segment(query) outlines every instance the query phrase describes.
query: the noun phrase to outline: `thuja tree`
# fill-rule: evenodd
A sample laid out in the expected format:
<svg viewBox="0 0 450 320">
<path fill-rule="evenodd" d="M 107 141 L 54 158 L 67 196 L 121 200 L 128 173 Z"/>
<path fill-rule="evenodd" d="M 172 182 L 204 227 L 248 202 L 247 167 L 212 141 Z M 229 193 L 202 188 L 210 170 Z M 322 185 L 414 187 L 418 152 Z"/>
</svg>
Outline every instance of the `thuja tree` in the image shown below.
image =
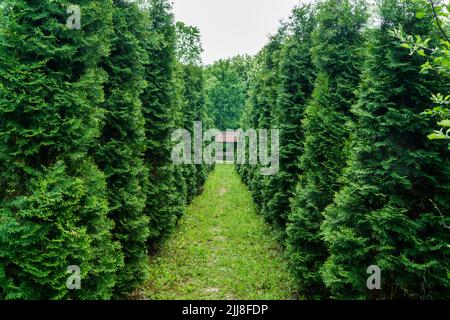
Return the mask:
<svg viewBox="0 0 450 320">
<path fill-rule="evenodd" d="M 184 79 L 185 89 L 184 93 L 187 104 L 184 110 L 185 122 L 185 128 L 193 134 L 194 122 L 199 121 L 203 122 L 204 109 L 205 103 L 203 69 L 201 66 L 189 65 L 184 65 Z M 188 197 L 189 203 L 201 190 L 203 185 L 206 180 L 207 172 L 206 166 L 201 164 L 191 166 L 189 168 L 192 172 L 192 176 L 187 183 L 190 187 L 188 190 Z"/>
<path fill-rule="evenodd" d="M 171 162 L 171 135 L 178 121 L 176 115 L 180 115 L 176 101 L 176 39 L 175 24 L 170 3 L 165 0 L 150 0 L 147 8 L 150 19 L 149 27 L 151 36 L 146 39 L 145 46 L 148 56 L 148 62 L 145 66 L 145 73 L 144 77 L 148 84 L 142 96 L 143 112 L 145 119 L 145 129 L 147 145 L 147 150 L 145 154 L 145 161 L 150 171 L 146 205 L 144 212 L 150 219 L 149 228 L 150 232 L 149 243 L 155 244 L 167 236 L 174 228 L 178 217 L 182 214 L 184 206 L 184 199 L 177 188 L 176 177 L 177 170 Z"/>
<path fill-rule="evenodd" d="M 255 119 L 251 122 L 254 126 L 250 129 L 269 129 L 277 127 L 275 115 L 279 84 L 279 79 L 278 74 L 280 53 L 285 37 L 285 29 L 283 26 L 263 49 L 261 53 L 261 64 L 255 79 L 250 97 L 250 101 Z M 258 209 L 269 223 L 275 223 L 274 219 L 267 210 L 267 204 L 272 195 L 273 190 L 272 185 L 273 177 L 264 176 L 260 174 L 261 165 L 250 166 L 251 174 L 251 179 L 249 179 L 249 186 Z"/>
<path fill-rule="evenodd" d="M 280 129 L 280 171 L 273 179 L 267 206 L 267 214 L 279 229 L 284 231 L 286 227 L 287 216 L 290 211 L 290 199 L 293 195 L 299 173 L 298 158 L 302 154 L 303 138 L 303 130 L 301 123 L 306 105 L 311 95 L 315 78 L 310 54 L 311 42 L 311 34 L 315 25 L 314 20 L 314 7 L 309 5 L 296 8 L 293 12 L 289 26 L 290 35 L 281 49 L 278 75 L 280 83 L 277 94 L 277 110 L 274 121 Z"/>
<path fill-rule="evenodd" d="M 174 92 L 175 106 L 177 106 L 174 113 L 175 120 L 175 127 L 178 129 L 184 128 L 185 124 L 185 118 L 184 111 L 188 102 L 184 98 L 185 85 L 184 84 L 184 70 L 183 65 L 178 59 L 175 66 L 175 81 Z M 175 165 L 174 171 L 176 191 L 179 195 L 179 199 L 184 208 L 189 202 L 189 197 L 188 193 L 191 192 L 189 184 L 194 180 L 192 180 L 195 176 L 195 170 L 194 166 L 188 165 Z M 177 212 L 177 218 L 181 218 L 184 213 L 184 209 Z"/>
<path fill-rule="evenodd" d="M 4 0 L 0 32 L 0 299 L 60 299 L 65 298 L 110 299 L 115 280 L 115 274 L 122 261 L 118 243 L 112 240 L 111 233 L 113 222 L 107 218 L 108 209 L 105 179 L 92 160 L 88 151 L 95 143 L 100 134 L 100 121 L 104 113 L 102 108 L 103 96 L 102 86 L 107 76 L 98 66 L 99 61 L 109 54 L 109 39 L 112 33 L 112 4 L 110 0 L 80 1 L 82 30 L 66 28 L 68 1 L 30 1 Z M 71 265 L 78 265 L 81 271 L 82 289 L 70 291 L 66 286 L 67 269 Z"/>
<path fill-rule="evenodd" d="M 416 69 L 425 62 L 425 58 L 415 55 L 411 56 L 388 31 L 401 24 L 407 33 L 425 35 L 430 34 L 433 24 L 431 16 L 416 19 L 416 12 L 422 11 L 418 2 L 408 1 L 384 0 L 381 4 L 382 25 L 380 29 L 374 31 L 369 41 L 363 81 L 359 90 L 359 98 L 352 111 L 356 117 L 348 165 L 344 177 L 345 186 L 336 197 L 335 204 L 326 209 L 323 233 L 331 254 L 323 269 L 324 280 L 335 298 L 449 298 L 450 280 L 447 275 L 450 263 L 450 254 L 448 247 L 450 235 L 445 226 L 450 223 L 447 214 L 450 210 L 448 198 L 450 191 L 450 159 L 446 145 L 440 145 L 428 140 L 426 134 L 432 124 L 418 115 L 428 103 L 432 90 L 441 91 L 442 80 L 434 74 L 419 74 Z M 367 267 L 376 264 L 381 270 L 381 290 L 369 291 L 366 285 Z"/>
<path fill-rule="evenodd" d="M 346 142 L 348 138 L 347 122 L 351 121 L 350 108 L 355 99 L 354 92 L 360 80 L 360 63 L 361 59 L 359 51 L 363 40 L 361 31 L 367 19 L 366 6 L 363 1 L 341 0 L 326 0 L 317 4 L 317 27 L 313 33 L 312 58 L 318 74 L 312 98 L 305 111 L 305 118 L 303 122 L 304 144 L 300 162 L 301 177 L 294 199 L 288 231 L 287 249 L 291 267 L 298 278 L 303 292 L 308 296 L 314 298 L 326 294 L 319 270 L 327 256 L 327 250 L 320 234 L 320 225 L 323 219 L 322 212 L 333 200 L 334 193 L 338 191 L 340 186 L 339 178 L 345 165 L 346 151 Z"/>
<path fill-rule="evenodd" d="M 108 74 L 108 81 L 104 84 L 105 96 L 105 121 L 96 158 L 98 164 L 105 174 L 108 186 L 108 197 L 111 210 L 109 215 L 115 222 L 115 227 L 113 231 L 114 238 L 120 241 L 125 260 L 123 267 L 119 272 L 116 289 L 117 295 L 124 295 L 133 290 L 146 277 L 147 263 L 147 244 L 149 219 L 143 213 L 146 200 L 146 189 L 148 182 L 148 172 L 143 161 L 143 156 L 146 148 L 144 126 L 144 121 L 140 96 L 145 86 L 143 64 L 146 59 L 146 53 L 142 45 L 143 39 L 146 35 L 145 26 L 146 17 L 136 4 L 121 0 L 114 0 L 113 24 L 114 32 L 111 36 L 112 42 L 111 55 L 103 61 L 103 68 Z"/>
<path fill-rule="evenodd" d="M 186 24 L 177 21 L 177 56 L 180 63 L 180 78 L 182 85 L 182 121 L 180 128 L 184 128 L 190 132 L 192 137 L 194 133 L 194 122 L 199 121 L 203 122 L 205 119 L 205 84 L 204 71 L 201 65 L 201 54 L 203 51 L 200 38 L 200 32 L 197 28 L 185 25 Z M 191 202 L 195 196 L 200 192 L 207 176 L 207 167 L 201 164 L 193 165 L 184 165 L 184 170 L 187 187 L 187 203 Z M 206 129 L 207 123 L 203 123 L 204 129 Z M 195 143 L 192 139 L 192 151 Z"/>
<path fill-rule="evenodd" d="M 263 56 L 262 52 L 260 52 L 255 56 L 254 73 L 254 77 L 251 82 L 248 95 L 245 106 L 243 112 L 241 116 L 240 122 L 242 129 L 246 130 L 252 128 L 254 129 L 258 127 L 259 116 L 260 116 L 257 99 L 260 85 L 260 81 L 259 81 L 261 72 Z M 250 187 L 252 180 L 253 176 L 254 166 L 247 164 L 237 165 L 237 169 L 244 183 L 249 187 L 250 191 L 252 191 Z M 249 143 L 250 142 L 246 141 L 246 159 L 248 159 L 249 153 L 248 151 Z M 255 204 L 257 206 L 260 204 L 256 201 Z M 254 196 L 253 191 L 251 196 Z"/>
<path fill-rule="evenodd" d="M 253 109 L 256 104 L 257 92 L 256 84 L 260 74 L 262 62 L 262 55 L 260 51 L 253 59 L 248 73 L 249 75 L 248 79 L 247 96 L 243 111 L 240 120 L 240 126 L 243 130 L 247 130 L 250 128 L 256 128 L 259 116 L 259 114 Z M 251 181 L 251 175 L 253 166 L 246 164 L 237 164 L 237 170 L 242 180 L 245 184 L 249 186 Z M 248 150 L 249 144 L 247 140 L 245 142 L 246 152 L 246 156 L 248 160 Z"/>
</svg>

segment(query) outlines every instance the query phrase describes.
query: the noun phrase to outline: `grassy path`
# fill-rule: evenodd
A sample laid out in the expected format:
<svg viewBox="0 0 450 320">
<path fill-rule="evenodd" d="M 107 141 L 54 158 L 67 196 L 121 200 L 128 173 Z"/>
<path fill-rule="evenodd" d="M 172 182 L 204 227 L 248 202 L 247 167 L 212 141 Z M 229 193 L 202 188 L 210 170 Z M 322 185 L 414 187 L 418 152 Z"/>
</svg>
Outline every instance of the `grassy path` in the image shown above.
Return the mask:
<svg viewBox="0 0 450 320">
<path fill-rule="evenodd" d="M 146 285 L 137 293 L 141 299 L 241 299 L 245 300 L 260 299 L 290 299 L 292 295 L 292 279 L 286 269 L 279 246 L 261 217 L 255 213 L 250 193 L 241 182 L 233 166 L 219 165 L 209 177 L 203 194 L 195 199 L 180 223 L 179 229 L 165 245 L 159 255 L 151 258 L 151 275 Z"/>
</svg>

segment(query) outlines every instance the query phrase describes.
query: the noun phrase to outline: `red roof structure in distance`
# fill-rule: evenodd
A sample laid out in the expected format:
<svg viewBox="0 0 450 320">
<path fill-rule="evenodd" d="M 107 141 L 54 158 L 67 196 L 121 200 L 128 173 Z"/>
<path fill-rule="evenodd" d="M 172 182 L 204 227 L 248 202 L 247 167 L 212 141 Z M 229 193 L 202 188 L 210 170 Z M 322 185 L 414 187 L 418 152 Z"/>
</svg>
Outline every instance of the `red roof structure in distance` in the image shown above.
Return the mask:
<svg viewBox="0 0 450 320">
<path fill-rule="evenodd" d="M 221 133 L 216 135 L 216 142 L 221 143 L 236 143 L 238 140 L 238 133 L 233 131 L 226 132 L 225 130 L 225 132 L 221 132 Z"/>
</svg>

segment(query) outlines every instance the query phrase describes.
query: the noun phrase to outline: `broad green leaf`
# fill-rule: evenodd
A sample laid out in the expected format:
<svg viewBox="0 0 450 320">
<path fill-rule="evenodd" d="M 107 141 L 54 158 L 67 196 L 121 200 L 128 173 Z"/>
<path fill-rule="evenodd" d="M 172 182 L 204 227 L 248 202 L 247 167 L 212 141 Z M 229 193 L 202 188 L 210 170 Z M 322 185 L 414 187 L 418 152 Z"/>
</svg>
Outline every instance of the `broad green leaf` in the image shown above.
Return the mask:
<svg viewBox="0 0 450 320">
<path fill-rule="evenodd" d="M 401 46 L 402 47 L 408 49 L 412 48 L 411 47 L 410 45 L 406 43 L 402 43 Z"/>
<path fill-rule="evenodd" d="M 438 124 L 439 126 L 444 127 L 450 127 L 450 119 L 448 119 L 446 120 L 440 121 Z"/>
<path fill-rule="evenodd" d="M 444 140 L 448 138 L 441 132 L 436 132 L 434 133 L 433 133 L 429 135 L 428 134 L 428 139 L 431 140 Z"/>
<path fill-rule="evenodd" d="M 416 18 L 420 19 L 424 18 L 427 14 L 424 12 L 420 12 L 422 11 L 416 13 Z"/>
</svg>

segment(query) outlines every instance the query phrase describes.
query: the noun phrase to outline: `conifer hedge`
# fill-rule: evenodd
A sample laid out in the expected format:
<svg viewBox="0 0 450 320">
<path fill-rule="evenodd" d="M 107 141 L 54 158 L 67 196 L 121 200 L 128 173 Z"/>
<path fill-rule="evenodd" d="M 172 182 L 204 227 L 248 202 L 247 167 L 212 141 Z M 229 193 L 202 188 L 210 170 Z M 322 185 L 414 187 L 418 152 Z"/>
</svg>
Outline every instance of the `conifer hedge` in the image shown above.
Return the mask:
<svg viewBox="0 0 450 320">
<path fill-rule="evenodd" d="M 361 30 L 367 19 L 365 2 L 359 1 L 328 0 L 317 5 L 317 26 L 312 35 L 312 58 L 317 74 L 316 80 L 310 103 L 306 106 L 304 123 L 304 148 L 300 156 L 299 164 L 301 172 L 289 219 L 287 250 L 292 267 L 299 279 L 303 290 L 308 296 L 320 295 L 323 290 L 323 284 L 318 270 L 327 257 L 327 249 L 320 235 L 320 226 L 323 219 L 322 212 L 333 200 L 334 193 L 340 189 L 339 178 L 345 165 L 346 146 L 349 135 L 347 125 L 351 120 L 350 109 L 355 99 L 354 92 L 359 82 L 361 57 L 359 50 L 363 41 Z"/>
<path fill-rule="evenodd" d="M 312 63 L 310 51 L 311 45 L 311 34 L 315 25 L 315 6 L 308 5 L 294 9 L 291 22 L 291 33 L 281 49 L 278 70 L 279 84 L 276 100 L 276 113 L 275 122 L 280 131 L 280 171 L 273 179 L 269 197 L 267 201 L 267 213 L 280 229 L 284 232 L 288 218 L 287 215 L 290 210 L 290 200 L 293 196 L 300 172 L 297 160 L 303 149 L 304 132 L 301 123 L 307 103 L 311 95 L 315 78 L 315 71 Z"/>
<path fill-rule="evenodd" d="M 115 282 L 117 270 L 121 267 L 123 258 L 120 252 L 120 244 L 112 238 L 113 222 L 108 216 L 107 186 L 104 175 L 95 164 L 91 153 L 101 133 L 101 121 L 104 116 L 102 87 L 108 76 L 98 65 L 110 52 L 110 38 L 113 32 L 112 23 L 113 6 L 111 0 L 83 1 L 84 22 L 87 26 L 83 32 L 68 29 L 60 22 L 66 19 L 65 1 L 6 1 L 0 31 L 0 160 L 0 298 L 11 299 L 110 298 Z M 66 287 L 66 270 L 69 265 L 79 265 L 84 280 L 83 290 L 69 291 Z"/>
<path fill-rule="evenodd" d="M 103 106 L 105 110 L 105 119 L 97 153 L 96 160 L 106 177 L 108 186 L 108 196 L 110 209 L 109 216 L 115 221 L 114 236 L 121 244 L 124 257 L 124 264 L 119 273 L 116 286 L 117 294 L 122 295 L 127 293 L 141 283 L 145 279 L 148 262 L 146 241 L 149 234 L 149 218 L 143 214 L 148 190 L 148 170 L 144 163 L 144 153 L 146 149 L 144 125 L 145 121 L 142 111 L 142 104 L 140 97 L 146 85 L 144 78 L 144 64 L 147 60 L 143 44 L 146 34 L 145 27 L 146 17 L 136 4 L 132 4 L 119 0 L 114 0 L 113 24 L 114 32 L 112 36 L 111 52 L 102 64 L 103 68 L 108 74 L 108 79 L 104 86 L 105 102 Z"/>
<path fill-rule="evenodd" d="M 169 164 L 171 148 L 170 134 L 175 125 L 175 120 L 172 116 L 176 109 L 174 102 L 175 66 L 175 47 L 176 41 L 174 19 L 168 2 L 163 0 L 155 0 L 149 8 L 150 28 L 153 36 L 146 39 L 146 47 L 148 55 L 148 62 L 145 67 L 145 80 L 149 83 L 142 96 L 143 112 L 145 119 L 145 129 L 147 145 L 145 159 L 147 165 L 149 169 L 149 177 L 150 183 L 148 189 L 146 206 L 144 211 L 150 219 L 149 229 L 150 233 L 149 242 L 155 243 L 167 236 L 175 226 L 177 215 L 175 201 L 174 167 Z"/>
<path fill-rule="evenodd" d="M 447 146 L 427 139 L 427 133 L 434 122 L 421 114 L 430 104 L 432 93 L 448 91 L 448 81 L 440 69 L 427 68 L 425 73 L 418 72 L 426 62 L 426 48 L 438 47 L 443 33 L 436 26 L 435 16 L 427 1 L 415 0 L 381 0 L 375 3 L 357 0 L 320 0 L 310 8 L 302 6 L 297 8 L 290 23 L 284 23 L 277 34 L 255 58 L 246 106 L 241 121 L 244 128 L 281 128 L 280 172 L 272 177 L 262 177 L 259 173 L 260 166 L 240 165 L 237 169 L 252 193 L 258 210 L 281 236 L 290 268 L 297 279 L 299 292 L 307 298 L 364 299 L 449 299 L 449 222 L 450 156 Z M 419 35 L 417 42 L 426 47 L 416 55 L 410 54 L 411 43 L 401 44 L 396 27 L 407 35 Z M 368 268 L 374 266 L 381 270 L 381 290 L 371 290 L 367 283 L 369 277 Z M 448 21 L 440 20 L 442 30 L 448 30 Z M 372 13 L 380 12 L 368 20 L 367 5 Z"/>
<path fill-rule="evenodd" d="M 371 298 L 394 299 L 399 298 L 446 299 L 450 298 L 450 280 L 447 276 L 450 264 L 450 253 L 448 249 L 450 235 L 447 228 L 449 218 L 440 215 L 449 211 L 450 179 L 449 153 L 446 146 L 427 140 L 427 129 L 433 124 L 419 115 L 430 100 L 431 93 L 442 89 L 442 78 L 434 73 L 419 74 L 417 70 L 426 62 L 424 57 L 411 55 L 389 31 L 391 27 L 401 25 L 408 34 L 431 35 L 434 21 L 432 15 L 418 19 L 415 13 L 421 11 L 420 3 L 412 2 L 400 2 L 393 0 L 383 0 L 381 7 L 382 26 L 370 34 L 362 82 L 358 90 L 358 100 L 352 110 L 356 118 L 352 131 L 352 140 L 348 163 L 343 179 L 344 186 L 336 196 L 334 204 L 327 208 L 322 229 L 330 254 L 323 268 L 323 277 L 333 296 L 339 298 Z M 382 290 L 368 291 L 365 282 L 367 275 L 366 268 L 371 265 L 378 265 L 382 271 Z"/>
<path fill-rule="evenodd" d="M 273 227 L 285 250 L 287 261 L 298 282 L 299 293 L 308 298 L 361 299 L 450 299 L 449 215 L 450 207 L 450 155 L 447 145 L 426 139 L 434 120 L 421 115 L 435 92 L 449 92 L 448 77 L 429 66 L 424 73 L 418 72 L 427 59 L 425 50 L 412 55 L 393 28 L 399 28 L 406 34 L 417 35 L 415 46 L 442 47 L 442 32 L 449 29 L 447 20 L 437 30 L 435 16 L 426 0 L 378 0 L 379 17 L 368 22 L 368 0 L 322 0 L 298 7 L 256 57 L 238 56 L 204 68 L 201 64 L 200 30 L 175 21 L 169 0 L 132 1 L 118 0 L 77 1 L 57 0 L 3 0 L 0 6 L 0 299 L 101 299 L 124 298 L 145 281 L 148 265 L 146 257 L 170 235 L 188 204 L 200 193 L 212 165 L 176 165 L 171 162 L 172 134 L 177 128 L 194 132 L 194 121 L 203 121 L 203 131 L 219 124 L 222 129 L 235 128 L 240 114 L 242 129 L 281 129 L 280 171 L 274 176 L 260 175 L 261 165 L 237 165 L 237 170 L 252 193 L 257 209 Z M 376 265 L 381 271 L 381 290 L 372 290 L 367 286 L 368 268 Z M 81 9 L 81 29 L 67 27 L 68 7 L 75 4 Z M 73 290 L 67 286 L 68 266 L 80 267 L 81 290 Z M 433 62 L 445 63 L 445 58 Z"/>
<path fill-rule="evenodd" d="M 204 168 L 196 170 L 196 178 L 184 175 L 184 169 L 170 163 L 171 133 L 193 120 L 190 111 L 179 102 L 183 90 L 188 92 L 190 84 L 195 83 L 196 96 L 183 95 L 184 105 L 195 105 L 196 113 L 203 114 L 203 77 L 200 67 L 187 78 L 176 72 L 178 63 L 175 53 L 177 38 L 170 3 L 164 0 L 152 0 L 146 4 L 117 0 L 81 1 L 69 2 L 64 0 L 23 1 L 7 0 L 2 2 L 0 22 L 0 299 L 105 299 L 125 297 L 144 281 L 146 276 L 148 251 L 168 236 L 183 213 L 187 200 L 187 185 L 200 189 L 207 172 Z M 67 27 L 67 8 L 73 4 L 79 6 L 81 13 L 81 30 Z M 68 266 L 79 266 L 81 274 L 81 290 L 68 290 Z"/>
</svg>

